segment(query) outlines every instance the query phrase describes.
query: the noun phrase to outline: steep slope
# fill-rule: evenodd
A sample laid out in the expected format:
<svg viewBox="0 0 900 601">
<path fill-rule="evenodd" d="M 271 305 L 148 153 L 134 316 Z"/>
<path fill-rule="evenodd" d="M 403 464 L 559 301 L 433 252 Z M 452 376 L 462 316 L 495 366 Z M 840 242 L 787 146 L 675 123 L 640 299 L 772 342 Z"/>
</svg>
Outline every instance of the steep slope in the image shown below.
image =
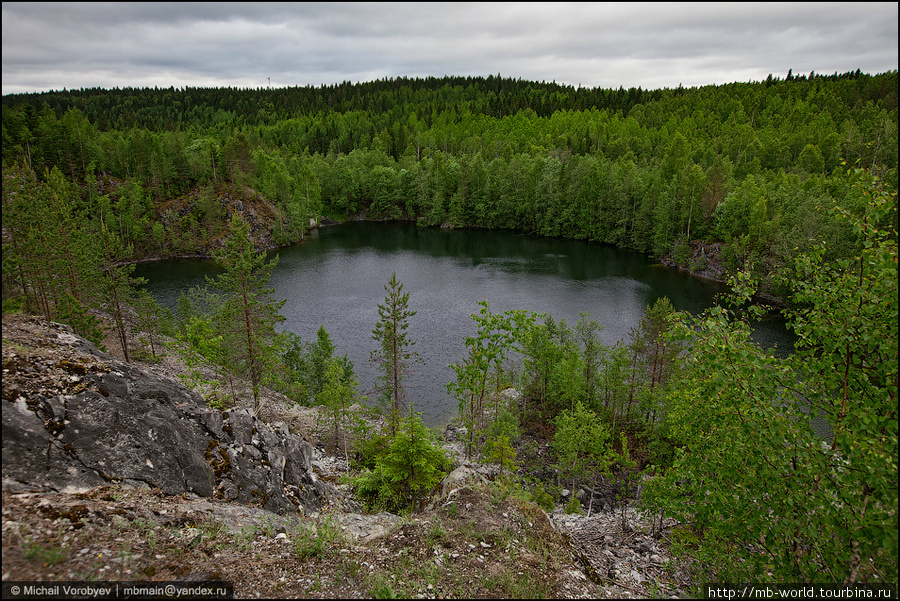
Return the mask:
<svg viewBox="0 0 900 601">
<path fill-rule="evenodd" d="M 329 484 L 344 467 L 292 431 L 309 432 L 309 416 L 270 411 L 283 422 L 269 425 L 245 410 L 213 411 L 199 405 L 197 395 L 169 378 L 120 361 L 71 333 L 69 327 L 26 316 L 3 316 L 3 591 L 18 580 L 61 581 L 83 580 L 229 582 L 237 598 L 414 596 L 464 598 L 626 598 L 678 592 L 684 585 L 672 575 L 662 542 L 631 528 L 620 530 L 618 514 L 596 515 L 589 520 L 542 511 L 519 486 L 483 477 L 478 466 L 463 466 L 417 511 L 405 517 L 384 513 L 366 516 L 339 486 Z M 640 517 L 630 513 L 631 523 L 637 525 Z"/>
</svg>

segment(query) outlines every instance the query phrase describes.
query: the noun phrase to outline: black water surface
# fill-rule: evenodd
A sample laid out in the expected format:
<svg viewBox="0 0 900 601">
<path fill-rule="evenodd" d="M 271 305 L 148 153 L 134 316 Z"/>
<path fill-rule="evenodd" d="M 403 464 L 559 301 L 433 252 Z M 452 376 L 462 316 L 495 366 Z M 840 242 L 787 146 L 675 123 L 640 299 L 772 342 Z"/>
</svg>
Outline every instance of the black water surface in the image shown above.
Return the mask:
<svg viewBox="0 0 900 601">
<path fill-rule="evenodd" d="M 354 363 L 363 390 L 372 390 L 377 373 L 368 358 L 377 345 L 370 334 L 378 319 L 377 304 L 384 301 L 385 287 L 393 271 L 410 295 L 409 308 L 418 312 L 410 321 L 409 335 L 425 364 L 416 366 L 406 382 L 410 398 L 429 426 L 445 425 L 456 413 L 456 402 L 446 392 L 446 384 L 454 378 L 450 365 L 466 357 L 465 337 L 476 333 L 471 314 L 479 312 L 478 301 L 487 300 L 493 312 L 516 309 L 547 313 L 574 326 L 583 310 L 604 326 L 599 338 L 609 346 L 625 338 L 638 323 L 646 307 L 662 296 L 668 297 L 676 309 L 698 313 L 711 306 L 724 287 L 651 262 L 642 255 L 624 252 L 607 246 L 577 241 L 530 237 L 502 231 L 429 229 L 406 223 L 363 223 L 320 228 L 305 242 L 278 251 L 279 261 L 270 281 L 277 299 L 287 299 L 281 313 L 287 318 L 282 327 L 312 342 L 319 326 L 324 324 L 340 354 L 347 354 Z M 206 277 L 219 273 L 213 261 L 181 260 L 140 265 L 135 274 L 149 278 L 149 289 L 163 305 L 173 307 L 179 295 L 193 286 L 204 285 Z M 768 319 L 757 326 L 754 336 L 764 346 L 790 350 L 793 339 L 781 319 Z"/>
</svg>

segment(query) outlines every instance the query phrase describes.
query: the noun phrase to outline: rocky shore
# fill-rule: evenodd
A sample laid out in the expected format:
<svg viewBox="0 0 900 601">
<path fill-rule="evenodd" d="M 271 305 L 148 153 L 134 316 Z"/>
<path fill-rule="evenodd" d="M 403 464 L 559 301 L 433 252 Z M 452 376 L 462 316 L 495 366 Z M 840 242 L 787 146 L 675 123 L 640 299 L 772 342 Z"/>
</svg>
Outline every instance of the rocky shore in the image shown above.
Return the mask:
<svg viewBox="0 0 900 601">
<path fill-rule="evenodd" d="M 219 412 L 203 405 L 201 397 L 172 379 L 182 367 L 174 356 L 154 365 L 127 364 L 73 334 L 70 328 L 25 315 L 3 317 L 3 581 L 95 579 L 142 580 L 226 580 L 234 584 L 236 597 L 362 597 L 392 594 L 423 597 L 547 596 L 573 598 L 633 598 L 680 594 L 688 586 L 683 568 L 669 556 L 665 530 L 656 533 L 637 510 L 595 512 L 589 517 L 567 514 L 560 508 L 548 514 L 494 477 L 491 467 L 458 460 L 454 470 L 424 508 L 408 516 L 365 515 L 339 479 L 348 470 L 344 459 L 328 455 L 317 445 L 315 409 L 291 407 L 276 395 L 267 395 L 258 414 L 241 407 Z"/>
</svg>

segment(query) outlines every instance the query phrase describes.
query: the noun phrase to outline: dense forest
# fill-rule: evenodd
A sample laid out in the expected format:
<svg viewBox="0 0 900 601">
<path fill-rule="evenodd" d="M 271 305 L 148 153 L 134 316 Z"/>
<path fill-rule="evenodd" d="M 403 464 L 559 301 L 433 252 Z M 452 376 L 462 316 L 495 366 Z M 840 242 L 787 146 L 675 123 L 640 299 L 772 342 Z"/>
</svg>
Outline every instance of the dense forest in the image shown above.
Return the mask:
<svg viewBox="0 0 900 601">
<path fill-rule="evenodd" d="M 224 196 L 261 205 L 275 225 L 271 244 L 297 241 L 312 218 L 414 219 L 424 225 L 499 228 L 606 243 L 691 265 L 690 240 L 720 240 L 727 266 L 735 270 L 749 261 L 762 275 L 790 261 L 796 249 L 807 250 L 814 240 L 825 240 L 833 259 L 848 254 L 848 233 L 823 217 L 820 208 L 849 202 L 845 164 L 869 169 L 894 188 L 897 180 L 897 72 L 873 75 L 858 73 L 770 78 L 764 82 L 644 91 L 591 89 L 500 78 L 393 79 L 361 84 L 279 89 L 87 89 L 3 97 L 3 166 L 29 169 L 46 182 L 54 168 L 78 190 L 80 212 L 115 224 L 129 258 L 179 254 L 213 254 L 208 243 L 227 229 Z"/>
<path fill-rule="evenodd" d="M 279 302 L 266 287 L 271 269 L 259 247 L 296 243 L 314 223 L 354 219 L 411 220 L 424 226 L 492 228 L 585 240 L 642 252 L 702 273 L 706 259 L 696 245 L 716 245 L 733 293 L 699 317 L 677 313 L 664 298 L 651 307 L 627 340 L 609 349 L 598 343 L 599 325 L 586 314 L 574 325 L 517 310 L 495 315 L 484 302 L 447 392 L 458 401 L 467 449 L 509 473 L 528 461 L 530 450 L 520 442 L 521 428 L 541 426 L 551 442 L 551 456 L 531 459 L 552 469 L 555 480 L 528 484 L 533 500 L 553 502 L 562 484 L 609 490 L 623 504 L 641 484 L 645 510 L 680 523 L 670 534 L 680 550 L 697 559 L 697 582 L 897 582 L 897 247 L 898 73 L 770 77 L 763 82 L 658 90 L 590 89 L 493 77 L 385 80 L 361 84 L 282 89 L 95 89 L 3 96 L 3 305 L 66 321 L 88 338 L 103 339 L 96 309 L 109 316 L 127 360 L 130 334 L 162 332 L 166 318 L 130 274 L 135 259 L 187 255 L 214 256 L 226 270 L 210 291 L 192 290 L 182 298 L 171 333 L 191 356 L 214 363 L 222 379 L 209 403 L 224 407 L 235 375 L 251 382 L 256 405 L 260 385 L 272 386 L 299 403 L 324 405 L 337 447 L 348 457 L 349 406 L 358 398 L 352 364 L 338 357 L 324 326 L 314 342 L 277 332 Z M 416 357 L 402 331 L 415 312 L 394 275 L 373 333 L 390 436 L 358 436 L 354 444 L 362 469 L 354 485 L 370 506 L 405 511 L 439 480 L 445 463 L 402 395 L 402 371 Z M 779 359 L 750 342 L 750 320 L 761 312 L 747 301 L 760 288 L 783 299 L 798 343 L 792 356 Z M 818 415 L 833 429 L 824 440 L 808 424 Z M 497 394 L 507 385 L 522 391 L 521 402 Z M 513 370 L 506 361 L 514 353 L 522 362 Z"/>
</svg>

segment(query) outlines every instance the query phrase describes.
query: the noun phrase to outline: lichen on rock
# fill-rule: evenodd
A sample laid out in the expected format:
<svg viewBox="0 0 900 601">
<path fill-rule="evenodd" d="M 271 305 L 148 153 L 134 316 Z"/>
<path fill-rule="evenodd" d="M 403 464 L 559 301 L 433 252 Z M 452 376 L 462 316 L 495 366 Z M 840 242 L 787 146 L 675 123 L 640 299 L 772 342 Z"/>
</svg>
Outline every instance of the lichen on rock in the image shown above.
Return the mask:
<svg viewBox="0 0 900 601">
<path fill-rule="evenodd" d="M 3 337 L 2 475 L 5 488 L 16 490 L 83 490 L 115 482 L 157 488 L 170 495 L 189 493 L 256 505 L 278 513 L 289 513 L 301 508 L 317 510 L 334 488 L 317 480 L 309 463 L 314 449 L 307 441 L 283 428 L 269 426 L 244 408 L 222 412 L 204 407 L 200 396 L 175 381 L 120 361 L 73 333 L 69 327 L 28 316 L 4 316 Z"/>
</svg>

